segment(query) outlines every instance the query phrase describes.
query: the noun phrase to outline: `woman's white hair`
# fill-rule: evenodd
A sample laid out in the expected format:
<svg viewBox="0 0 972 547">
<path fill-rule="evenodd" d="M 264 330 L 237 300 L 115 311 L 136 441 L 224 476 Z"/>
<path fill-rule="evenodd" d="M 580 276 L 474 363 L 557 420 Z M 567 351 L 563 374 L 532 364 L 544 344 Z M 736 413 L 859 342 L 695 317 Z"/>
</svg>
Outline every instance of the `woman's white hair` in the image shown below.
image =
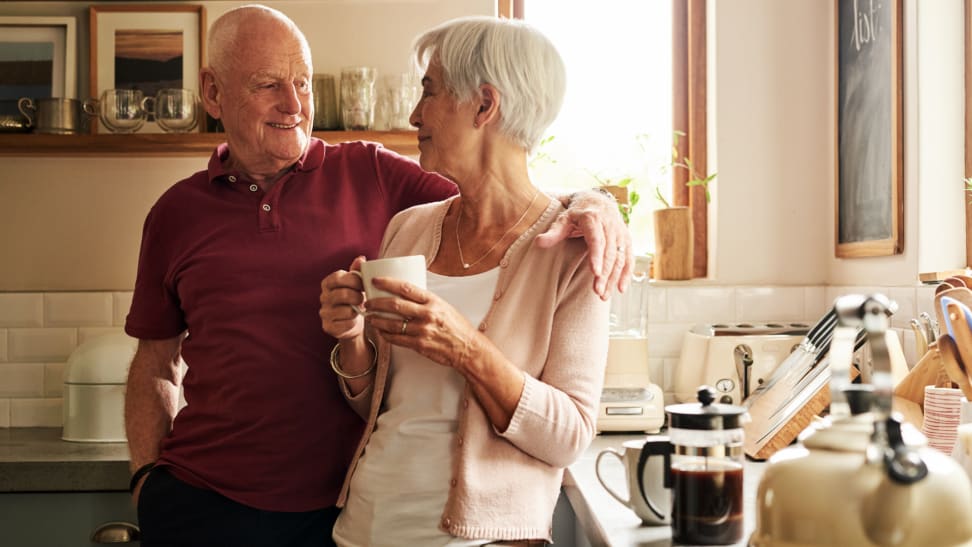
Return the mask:
<svg viewBox="0 0 972 547">
<path fill-rule="evenodd" d="M 538 30 L 521 21 L 484 16 L 474 16 L 450 20 L 420 35 L 413 45 L 415 60 L 423 71 L 434 58 L 443 68 L 444 85 L 460 101 L 479 99 L 479 85 L 486 83 L 493 85 L 500 92 L 500 131 L 531 153 L 546 129 L 557 116 L 562 105 L 566 83 L 566 72 L 563 61 L 553 44 Z"/>
</svg>

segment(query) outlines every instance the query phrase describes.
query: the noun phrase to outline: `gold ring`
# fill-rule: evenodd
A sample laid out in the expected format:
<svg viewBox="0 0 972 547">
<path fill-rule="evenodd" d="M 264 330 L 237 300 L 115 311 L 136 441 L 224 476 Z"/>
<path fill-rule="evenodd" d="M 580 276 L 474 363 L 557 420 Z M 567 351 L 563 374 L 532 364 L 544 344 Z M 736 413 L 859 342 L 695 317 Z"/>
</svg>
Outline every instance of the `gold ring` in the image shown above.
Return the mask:
<svg viewBox="0 0 972 547">
<path fill-rule="evenodd" d="M 403 321 L 400 333 L 402 335 L 406 335 L 406 329 L 408 321 L 407 317 L 406 319 L 403 319 Z"/>
</svg>

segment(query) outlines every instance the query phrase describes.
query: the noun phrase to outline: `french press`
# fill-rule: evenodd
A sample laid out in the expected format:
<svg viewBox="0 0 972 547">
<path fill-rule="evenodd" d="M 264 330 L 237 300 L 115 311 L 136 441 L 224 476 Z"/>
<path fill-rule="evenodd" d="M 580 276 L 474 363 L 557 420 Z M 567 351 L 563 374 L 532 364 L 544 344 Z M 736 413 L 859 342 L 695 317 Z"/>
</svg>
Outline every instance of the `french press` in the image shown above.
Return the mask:
<svg viewBox="0 0 972 547">
<path fill-rule="evenodd" d="M 667 446 L 654 443 L 643 448 L 638 468 L 639 486 L 644 496 L 644 463 L 653 455 L 666 458 L 664 485 L 672 490 L 671 519 L 673 539 L 676 543 L 699 545 L 726 545 L 741 541 L 744 534 L 743 493 L 744 436 L 742 425 L 748 414 L 743 406 L 715 403 L 716 393 L 710 386 L 701 386 L 698 391 L 698 402 L 665 406 L 669 424 L 668 435 L 670 440 Z"/>
</svg>

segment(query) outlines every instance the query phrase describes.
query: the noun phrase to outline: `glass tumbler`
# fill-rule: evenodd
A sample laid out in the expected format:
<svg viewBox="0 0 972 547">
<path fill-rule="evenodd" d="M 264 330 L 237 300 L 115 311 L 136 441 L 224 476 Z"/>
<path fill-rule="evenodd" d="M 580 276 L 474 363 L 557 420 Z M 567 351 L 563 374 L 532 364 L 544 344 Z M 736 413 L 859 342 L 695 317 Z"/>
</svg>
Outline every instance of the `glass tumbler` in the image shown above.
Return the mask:
<svg viewBox="0 0 972 547">
<path fill-rule="evenodd" d="M 329 74 L 315 74 L 313 77 L 313 88 L 315 112 L 314 116 L 313 125 L 314 130 L 334 130 L 341 128 L 341 122 L 338 118 L 337 111 L 337 97 L 335 87 L 335 79 L 333 75 Z"/>
<path fill-rule="evenodd" d="M 372 127 L 374 120 L 374 111 L 376 99 L 375 90 L 376 69 L 369 67 L 344 67 L 341 72 L 341 89 L 340 93 L 342 126 L 346 130 L 367 130 Z"/>
</svg>

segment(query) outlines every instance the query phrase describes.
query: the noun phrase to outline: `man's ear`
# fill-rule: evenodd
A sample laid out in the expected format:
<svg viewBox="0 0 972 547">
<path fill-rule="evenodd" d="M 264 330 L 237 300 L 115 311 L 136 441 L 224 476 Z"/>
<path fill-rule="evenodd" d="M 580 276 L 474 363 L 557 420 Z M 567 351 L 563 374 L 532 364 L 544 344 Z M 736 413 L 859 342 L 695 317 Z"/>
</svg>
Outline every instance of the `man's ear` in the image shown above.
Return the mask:
<svg viewBox="0 0 972 547">
<path fill-rule="evenodd" d="M 479 107 L 475 117 L 474 125 L 480 127 L 489 123 L 498 122 L 500 115 L 499 107 L 501 98 L 498 89 L 487 83 L 480 85 Z"/>
<path fill-rule="evenodd" d="M 213 118 L 218 120 L 221 116 L 221 90 L 214 73 L 209 67 L 200 70 L 200 90 L 201 100 L 207 112 Z"/>
</svg>

